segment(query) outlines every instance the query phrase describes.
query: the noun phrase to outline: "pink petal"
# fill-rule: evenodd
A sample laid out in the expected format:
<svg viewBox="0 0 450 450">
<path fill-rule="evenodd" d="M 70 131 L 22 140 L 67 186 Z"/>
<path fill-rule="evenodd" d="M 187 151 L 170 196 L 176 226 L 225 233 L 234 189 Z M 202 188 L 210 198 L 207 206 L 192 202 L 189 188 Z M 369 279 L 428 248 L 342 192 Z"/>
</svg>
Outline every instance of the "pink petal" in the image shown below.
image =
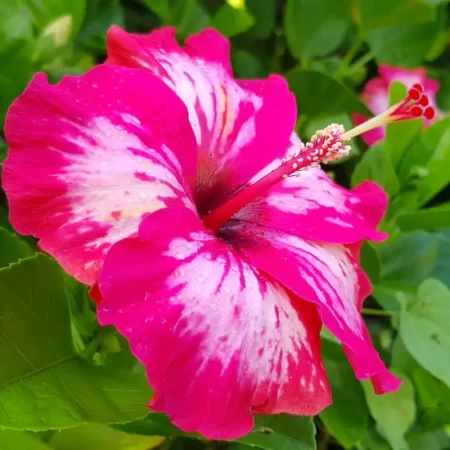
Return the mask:
<svg viewBox="0 0 450 450">
<path fill-rule="evenodd" d="M 387 209 L 387 197 L 383 190 L 376 184 L 368 181 L 363 183 L 353 190 L 347 190 L 337 185 L 321 169 L 310 169 L 301 173 L 301 177 L 289 177 L 273 187 L 263 196 L 250 203 L 233 217 L 247 222 L 261 223 L 270 228 L 278 229 L 304 238 L 332 243 L 340 243 L 345 244 L 357 242 L 363 239 L 368 239 L 379 242 L 385 239 L 387 234 L 375 230 Z"/>
<path fill-rule="evenodd" d="M 94 283 L 106 252 L 113 243 L 135 233 L 144 215 L 174 202 L 192 204 L 189 184 L 185 181 L 185 177 L 193 183 L 196 169 L 196 145 L 185 106 L 167 86 L 150 73 L 110 66 L 100 66 L 80 77 L 66 77 L 56 85 L 49 85 L 44 74 L 37 74 L 24 93 L 11 105 L 6 122 L 6 134 L 10 150 L 3 172 L 4 187 L 9 198 L 11 221 L 19 232 L 40 237 L 40 246 L 54 256 L 71 275 L 88 284 Z"/>
<path fill-rule="evenodd" d="M 381 76 L 384 80 L 388 87 L 392 82 L 397 81 L 403 83 L 406 87 L 410 88 L 413 84 L 418 83 L 423 84 L 426 79 L 426 72 L 424 68 L 408 69 L 403 67 L 399 67 L 391 66 L 384 63 L 379 65 L 379 72 Z"/>
<path fill-rule="evenodd" d="M 98 306 L 99 321 L 104 325 L 113 324 L 127 338 L 136 357 L 145 364 L 150 384 L 156 391 L 150 405 L 154 410 L 168 413 L 175 425 L 188 432 L 197 431 L 211 439 L 235 439 L 251 431 L 254 423 L 252 413 L 286 413 L 310 415 L 317 413 L 330 403 L 330 391 L 320 356 L 320 324 L 315 309 L 248 264 L 237 251 L 209 233 L 195 214 L 188 210 L 167 208 L 156 212 L 143 222 L 138 238 L 127 239 L 115 245 L 107 255 L 99 286 L 105 299 Z"/>
<path fill-rule="evenodd" d="M 164 28 L 145 35 L 129 34 L 115 26 L 110 29 L 108 36 L 108 63 L 148 69 L 155 73 L 171 87 L 185 103 L 189 111 L 189 116 L 200 148 L 196 200 L 201 212 L 205 213 L 222 203 L 237 189 L 274 159 L 284 157 L 296 122 L 296 109 L 294 96 L 290 93 L 286 81 L 278 76 L 272 76 L 267 80 L 261 80 L 237 82 L 232 76 L 229 55 L 229 41 L 213 30 L 206 30 L 188 39 L 184 49 L 179 46 L 174 38 L 175 30 L 171 28 Z"/>
<path fill-rule="evenodd" d="M 255 224 L 250 224 L 233 220 L 222 228 L 223 238 L 235 244 L 255 266 L 272 276 L 300 297 L 317 305 L 319 313 L 325 326 L 342 342 L 358 379 L 371 379 L 377 394 L 397 390 L 401 381 L 390 374 L 374 348 L 368 331 L 360 313 L 363 301 L 371 292 L 371 284 L 358 264 L 360 243 L 349 246 L 313 242 L 296 236 Z"/>
</svg>

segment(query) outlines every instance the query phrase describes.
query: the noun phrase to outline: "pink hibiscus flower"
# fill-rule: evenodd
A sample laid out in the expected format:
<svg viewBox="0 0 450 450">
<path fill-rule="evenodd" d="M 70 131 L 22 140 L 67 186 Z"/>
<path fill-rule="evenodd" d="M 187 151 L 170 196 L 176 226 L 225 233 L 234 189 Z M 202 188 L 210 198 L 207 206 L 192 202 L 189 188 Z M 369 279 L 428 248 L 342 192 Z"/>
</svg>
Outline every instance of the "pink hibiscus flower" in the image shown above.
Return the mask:
<svg viewBox="0 0 450 450">
<path fill-rule="evenodd" d="M 436 95 L 440 86 L 438 81 L 427 77 L 426 71 L 422 68 L 414 69 L 408 69 L 401 67 L 393 67 L 386 64 L 380 64 L 379 69 L 380 77 L 374 78 L 367 82 L 361 95 L 361 98 L 371 111 L 375 114 L 380 114 L 389 107 L 389 88 L 391 83 L 395 81 L 401 82 L 409 89 L 416 84 L 422 85 L 429 105 L 431 105 L 436 113 L 429 118 L 425 116 L 425 126 L 427 127 L 433 123 L 436 118 L 440 116 L 439 112 L 436 105 Z M 370 147 L 384 139 L 386 125 L 384 125 L 362 134 L 362 138 Z M 359 114 L 353 114 L 354 123 L 358 125 L 367 120 L 367 117 Z"/>
<path fill-rule="evenodd" d="M 362 240 L 382 241 L 386 235 L 376 230 L 388 204 L 385 193 L 375 183 L 365 182 L 352 191 L 337 186 L 317 165 L 347 155 L 346 140 L 380 123 L 416 116 L 422 96 L 420 85 L 411 89 L 407 99 L 383 115 L 346 133 L 340 125 L 330 125 L 304 146 L 293 132 L 296 117 L 295 100 L 283 78 L 275 75 L 266 80 L 241 81 L 232 78 L 228 41 L 211 29 L 189 38 L 184 49 L 176 43 L 173 29 L 163 29 L 147 35 L 130 35 L 115 26 L 108 35 L 108 62 L 79 77 L 66 76 L 57 85 L 49 85 L 44 74 L 38 74 L 11 107 L 6 122 L 6 134 L 10 149 L 2 177 L 9 200 L 11 221 L 19 232 L 40 238 L 40 246 L 54 256 L 71 275 L 97 289 L 99 323 L 112 324 L 129 340 L 133 353 L 144 365 L 155 393 L 150 405 L 153 410 L 166 412 L 181 429 L 214 438 L 231 439 L 247 434 L 253 427 L 253 414 L 280 413 L 315 415 L 331 403 L 330 390 L 320 353 L 320 330 L 323 323 L 341 341 L 358 379 L 371 379 L 377 394 L 396 390 L 401 382 L 390 374 L 374 348 L 359 310 L 372 288 L 358 261 Z"/>
</svg>

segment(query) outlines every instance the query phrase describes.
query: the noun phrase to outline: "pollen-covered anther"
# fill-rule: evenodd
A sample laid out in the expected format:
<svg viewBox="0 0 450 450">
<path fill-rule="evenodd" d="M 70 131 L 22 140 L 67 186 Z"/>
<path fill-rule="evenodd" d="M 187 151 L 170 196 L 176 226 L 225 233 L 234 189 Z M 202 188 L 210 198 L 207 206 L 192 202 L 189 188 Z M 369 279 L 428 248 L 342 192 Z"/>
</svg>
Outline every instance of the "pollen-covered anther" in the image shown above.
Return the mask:
<svg viewBox="0 0 450 450">
<path fill-rule="evenodd" d="M 290 163 L 286 168 L 285 176 L 299 176 L 301 171 L 315 167 L 319 167 L 320 164 L 327 163 L 334 160 L 340 159 L 348 155 L 351 149 L 341 137 L 345 131 L 343 125 L 331 124 L 324 129 L 316 132 L 307 144 L 302 144 L 301 150 L 296 152 L 296 156 L 292 158 L 284 159 L 282 163 Z"/>
</svg>

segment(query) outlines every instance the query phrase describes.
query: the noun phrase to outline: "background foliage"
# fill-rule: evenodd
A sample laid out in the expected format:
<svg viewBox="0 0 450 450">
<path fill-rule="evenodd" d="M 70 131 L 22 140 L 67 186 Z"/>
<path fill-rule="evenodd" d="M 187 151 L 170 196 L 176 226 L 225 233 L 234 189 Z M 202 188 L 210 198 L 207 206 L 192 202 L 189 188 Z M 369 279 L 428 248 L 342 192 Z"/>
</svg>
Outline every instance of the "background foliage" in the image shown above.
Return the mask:
<svg viewBox="0 0 450 450">
<path fill-rule="evenodd" d="M 414 122 L 390 125 L 385 141 L 370 149 L 360 140 L 353 142 L 353 152 L 346 161 L 328 168 L 339 183 L 349 187 L 368 179 L 376 180 L 390 195 L 390 207 L 382 227 L 391 233 L 387 243 L 364 246 L 362 262 L 374 285 L 374 295 L 366 302 L 364 312 L 376 345 L 389 366 L 405 380 L 401 389 L 395 394 L 376 397 L 368 384 L 356 381 L 339 345 L 324 332 L 323 353 L 333 391 L 334 403 L 317 418 L 259 417 L 254 432 L 237 442 L 210 442 L 177 430 L 164 415 L 149 414 L 145 404 L 151 394 L 141 366 L 133 359 L 125 343 L 111 328 L 99 329 L 85 288 L 66 276 L 52 259 L 37 251 L 34 240 L 17 236 L 8 224 L 5 196 L 0 197 L 0 450 L 86 450 L 209 449 L 242 450 L 254 447 L 270 450 L 354 449 L 361 450 L 450 450 L 450 146 L 450 118 L 443 118 L 425 132 Z M 68 0 L 0 0 L 0 121 L 2 125 L 9 103 L 22 91 L 35 71 L 46 71 L 54 82 L 64 74 L 80 74 L 104 58 L 106 29 L 114 23 L 140 33 L 165 24 L 175 25 L 180 39 L 210 25 L 232 39 L 232 59 L 236 76 L 254 78 L 278 72 L 286 76 L 297 98 L 299 110 L 297 130 L 304 139 L 331 121 L 349 126 L 351 113 L 368 112 L 357 96 L 366 80 L 376 75 L 377 65 L 383 62 L 407 67 L 426 66 L 430 75 L 442 82 L 437 102 L 443 111 L 450 110 L 449 0 Z M 391 99 L 403 96 L 404 86 L 391 85 Z M 5 141 L 0 138 L 0 163 L 6 155 Z"/>
</svg>

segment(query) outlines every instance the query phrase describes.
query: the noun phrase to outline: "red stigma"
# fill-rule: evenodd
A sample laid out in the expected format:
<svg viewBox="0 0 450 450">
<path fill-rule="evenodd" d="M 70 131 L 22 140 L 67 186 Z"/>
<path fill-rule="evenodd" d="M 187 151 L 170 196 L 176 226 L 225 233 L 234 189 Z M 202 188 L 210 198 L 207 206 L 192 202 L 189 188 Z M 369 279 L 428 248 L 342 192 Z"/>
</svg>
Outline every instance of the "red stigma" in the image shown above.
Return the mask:
<svg viewBox="0 0 450 450">
<path fill-rule="evenodd" d="M 426 119 L 430 120 L 434 119 L 435 115 L 435 109 L 432 107 L 430 106 L 425 109 L 424 116 Z"/>
<path fill-rule="evenodd" d="M 390 115 L 392 121 L 401 121 L 413 118 L 418 118 L 423 117 L 429 120 L 433 119 L 435 116 L 435 109 L 430 105 L 430 101 L 427 95 L 423 94 L 424 90 L 423 86 L 419 84 L 414 84 L 409 90 L 406 98 L 397 105 Z"/>
</svg>

